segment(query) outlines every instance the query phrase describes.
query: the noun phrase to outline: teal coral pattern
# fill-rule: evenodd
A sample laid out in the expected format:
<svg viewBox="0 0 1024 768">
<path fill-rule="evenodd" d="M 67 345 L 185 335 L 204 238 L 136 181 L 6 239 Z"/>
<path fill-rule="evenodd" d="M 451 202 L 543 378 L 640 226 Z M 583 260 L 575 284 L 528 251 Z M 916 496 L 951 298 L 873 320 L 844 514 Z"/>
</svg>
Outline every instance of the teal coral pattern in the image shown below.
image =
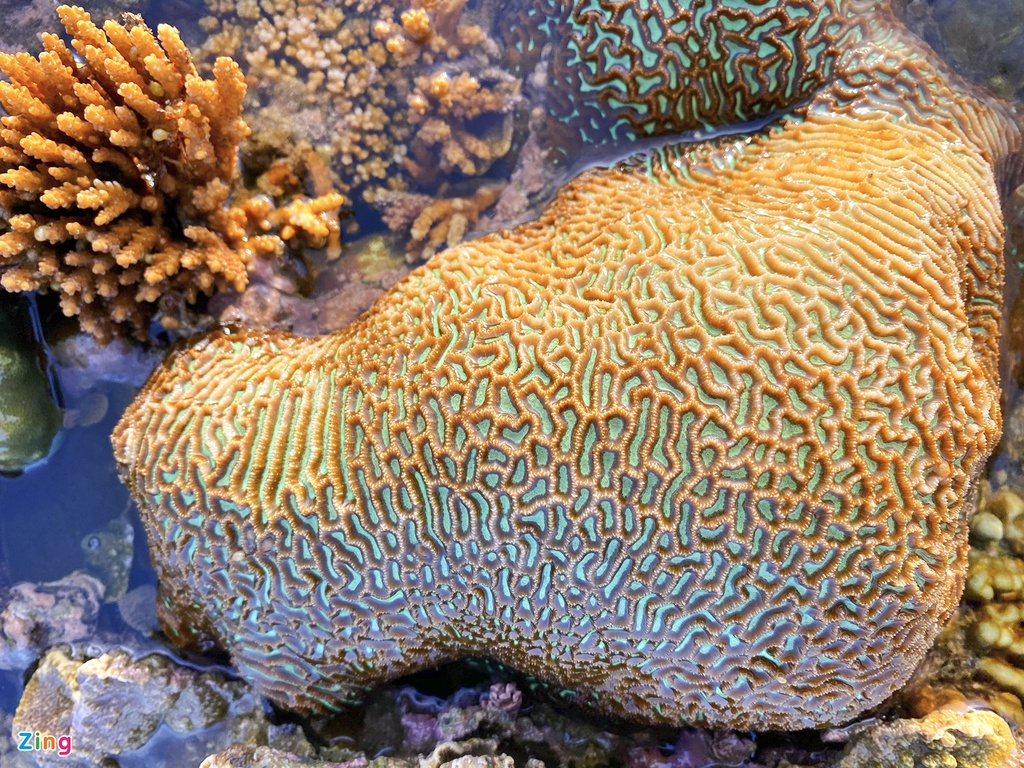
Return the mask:
<svg viewBox="0 0 1024 768">
<path fill-rule="evenodd" d="M 844 19 L 846 4 L 833 0 L 806 2 L 779 0 L 758 3 L 703 0 L 688 3 L 587 0 L 574 3 L 561 0 L 550 4 L 528 3 L 509 26 L 506 37 L 521 69 L 536 65 L 544 42 L 552 43 L 547 70 L 552 115 L 575 138 L 589 144 L 620 143 L 641 137 L 705 131 L 756 121 L 800 104 L 833 77 L 838 51 L 854 42 L 861 30 Z"/>
<path fill-rule="evenodd" d="M 594 86 L 654 99 L 648 112 L 599 95 L 585 107 L 638 134 L 669 132 L 783 110 L 761 131 L 704 142 L 677 142 L 573 179 L 536 221 L 441 252 L 338 334 L 312 339 L 262 331 L 218 331 L 169 356 L 125 414 L 112 437 L 123 478 L 139 504 L 160 583 L 163 626 L 181 644 L 223 646 L 244 677 L 285 707 L 315 712 L 358 700 L 373 684 L 464 656 L 487 656 L 572 692 L 579 702 L 608 713 L 655 722 L 742 728 L 801 728 L 846 721 L 885 698 L 909 676 L 957 603 L 963 580 L 967 513 L 979 473 L 999 434 L 998 347 L 1002 236 L 998 185 L 1022 147 L 1015 115 L 999 102 L 971 94 L 876 3 L 720 2 L 687 3 L 678 13 L 713 18 L 690 64 L 725 57 L 707 83 L 743 83 L 664 118 L 660 99 L 673 83 Z M 592 6 L 589 1 L 571 9 L 575 19 L 620 19 L 631 32 L 610 42 L 591 26 L 564 68 L 583 67 L 586 83 L 628 45 L 664 56 L 652 18 L 671 10 L 648 3 Z M 716 45 L 709 30 L 726 30 L 751 42 L 751 63 Z M 762 46 L 781 28 L 794 60 L 769 67 Z M 553 36 L 566 33 L 558 14 L 544 29 Z"/>
</svg>

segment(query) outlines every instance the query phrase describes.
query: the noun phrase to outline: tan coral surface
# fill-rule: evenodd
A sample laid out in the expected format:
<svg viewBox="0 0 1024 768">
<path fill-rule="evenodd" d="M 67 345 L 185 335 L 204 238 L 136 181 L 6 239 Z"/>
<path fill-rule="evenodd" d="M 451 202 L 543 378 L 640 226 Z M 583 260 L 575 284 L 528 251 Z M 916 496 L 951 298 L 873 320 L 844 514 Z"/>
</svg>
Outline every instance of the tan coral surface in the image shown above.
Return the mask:
<svg viewBox="0 0 1024 768">
<path fill-rule="evenodd" d="M 572 180 L 538 220 L 437 254 L 344 331 L 312 340 L 273 332 L 217 332 L 169 358 L 126 412 L 112 438 L 123 477 L 139 504 L 160 580 L 163 625 L 179 642 L 217 642 L 256 688 L 289 708 L 317 710 L 356 700 L 372 684 L 465 655 L 487 655 L 562 688 L 604 712 L 663 723 L 693 722 L 733 728 L 800 728 L 850 720 L 905 682 L 957 605 L 966 568 L 967 520 L 979 474 L 999 435 L 998 338 L 1003 236 L 997 175 L 1021 149 L 1020 131 L 1001 103 L 973 95 L 875 3 L 863 0 L 824 25 L 834 44 L 834 79 L 764 131 L 695 144 L 670 145 Z M 782 6 L 795 19 L 838 12 L 835 5 L 791 0 Z M 772 30 L 774 6 L 749 22 Z"/>
</svg>

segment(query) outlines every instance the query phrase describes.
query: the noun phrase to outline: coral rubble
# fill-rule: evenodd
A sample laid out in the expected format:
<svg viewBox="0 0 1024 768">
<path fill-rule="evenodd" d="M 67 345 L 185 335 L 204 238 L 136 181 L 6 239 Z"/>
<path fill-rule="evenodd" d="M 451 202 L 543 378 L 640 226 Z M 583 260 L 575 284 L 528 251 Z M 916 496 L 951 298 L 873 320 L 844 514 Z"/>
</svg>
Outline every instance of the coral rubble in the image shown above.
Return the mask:
<svg viewBox="0 0 1024 768">
<path fill-rule="evenodd" d="M 105 594 L 104 586 L 99 580 L 81 571 L 77 571 L 57 581 L 39 584 L 24 582 L 13 585 L 0 601 L 0 669 L 23 669 L 29 667 L 47 647 L 59 643 L 69 643 L 89 638 L 95 630 L 100 606 Z"/>
</svg>

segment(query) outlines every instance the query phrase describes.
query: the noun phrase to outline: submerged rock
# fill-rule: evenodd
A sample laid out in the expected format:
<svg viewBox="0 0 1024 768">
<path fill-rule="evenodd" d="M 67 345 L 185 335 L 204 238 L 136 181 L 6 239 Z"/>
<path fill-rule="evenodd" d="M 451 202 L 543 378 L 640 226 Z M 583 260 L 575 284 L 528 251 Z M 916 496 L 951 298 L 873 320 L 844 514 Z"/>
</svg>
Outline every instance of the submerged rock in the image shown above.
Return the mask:
<svg viewBox="0 0 1024 768">
<path fill-rule="evenodd" d="M 251 746 L 236 745 L 222 752 L 210 756 L 201 764 L 201 768 L 305 768 L 309 767 L 324 768 L 364 768 L 368 763 L 365 757 L 343 762 L 327 762 L 266 746 Z"/>
<path fill-rule="evenodd" d="M 1019 764 L 1021 756 L 1009 727 L 1003 719 L 991 711 L 962 711 L 951 709 L 940 709 L 920 719 L 905 719 L 873 726 L 854 736 L 842 758 L 835 764 L 835 768 L 1005 768 Z"/>
<path fill-rule="evenodd" d="M 345 761 L 327 761 L 305 757 L 281 750 L 262 746 L 236 746 L 208 758 L 202 763 L 201 768 L 424 768 L 515 768 L 516 763 L 509 755 L 497 753 L 497 744 L 494 740 L 475 739 L 464 742 L 451 742 L 440 745 L 428 754 L 410 758 L 381 757 L 370 761 L 361 756 Z M 543 764 L 536 760 L 530 760 L 527 765 L 531 768 L 542 768 Z"/>
<path fill-rule="evenodd" d="M 15 738 L 7 738 L 7 735 L 12 734 L 12 721 L 13 713 L 0 711 L 0 768 L 36 768 L 36 763 L 30 758 L 31 753 L 17 749 L 19 740 Z"/>
<path fill-rule="evenodd" d="M 156 599 L 156 589 L 153 585 L 143 584 L 130 590 L 117 598 L 117 606 L 122 620 L 131 628 L 144 634 L 148 634 L 157 630 Z"/>
<path fill-rule="evenodd" d="M 54 344 L 53 350 L 56 361 L 61 367 L 61 379 L 62 391 L 68 391 L 76 399 L 82 399 L 101 382 L 118 382 L 140 387 L 161 357 L 158 352 L 131 345 L 123 339 L 116 339 L 101 347 L 93 337 L 85 333 L 79 333 Z"/>
<path fill-rule="evenodd" d="M 134 531 L 130 523 L 123 519 L 109 520 L 104 529 L 87 534 L 80 542 L 90 569 L 103 583 L 106 589 L 106 601 L 111 602 L 117 600 L 128 591 L 129 576 L 133 558 Z"/>
<path fill-rule="evenodd" d="M 74 746 L 73 754 L 64 757 L 49 751 L 34 755 L 40 765 L 93 765 L 105 759 L 151 746 L 153 750 L 144 763 L 149 766 L 198 764 L 204 755 L 236 743 L 266 742 L 269 725 L 263 703 L 240 682 L 227 680 L 218 672 L 201 672 L 175 664 L 165 656 L 151 655 L 136 660 L 119 648 L 92 659 L 74 658 L 64 646 L 49 650 L 29 681 L 14 717 L 13 732 L 38 731 L 45 734 L 70 735 Z M 176 737 L 188 734 L 187 742 Z"/>
</svg>

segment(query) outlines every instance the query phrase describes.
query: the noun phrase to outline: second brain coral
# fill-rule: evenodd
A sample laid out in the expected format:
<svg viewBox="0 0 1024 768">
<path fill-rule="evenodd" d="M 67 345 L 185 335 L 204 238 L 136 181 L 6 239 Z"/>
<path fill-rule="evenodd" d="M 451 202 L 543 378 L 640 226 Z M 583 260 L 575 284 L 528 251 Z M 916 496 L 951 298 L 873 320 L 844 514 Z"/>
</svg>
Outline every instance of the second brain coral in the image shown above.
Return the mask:
<svg viewBox="0 0 1024 768">
<path fill-rule="evenodd" d="M 51 290 L 59 292 L 64 314 L 79 315 L 82 327 L 104 341 L 124 328 L 143 338 L 149 322 L 158 312 L 158 299 L 170 295 L 189 303 L 216 290 L 245 288 L 250 259 L 282 250 L 282 240 L 274 234 L 251 234 L 267 228 L 264 207 L 231 203 L 239 143 L 250 133 L 241 115 L 246 84 L 237 63 L 223 56 L 214 62 L 212 80 L 201 78 L 175 28 L 161 24 L 156 37 L 137 17 L 127 16 L 125 25 L 108 20 L 101 30 L 80 7 L 61 6 L 57 10 L 79 59 L 57 34 L 43 34 L 40 56 L 0 54 L 0 69 L 10 82 L 0 82 L 0 103 L 8 115 L 0 119 L 0 238 L 0 286 L 9 291 Z M 343 199 L 333 195 L 327 209 L 339 207 Z"/>
</svg>

